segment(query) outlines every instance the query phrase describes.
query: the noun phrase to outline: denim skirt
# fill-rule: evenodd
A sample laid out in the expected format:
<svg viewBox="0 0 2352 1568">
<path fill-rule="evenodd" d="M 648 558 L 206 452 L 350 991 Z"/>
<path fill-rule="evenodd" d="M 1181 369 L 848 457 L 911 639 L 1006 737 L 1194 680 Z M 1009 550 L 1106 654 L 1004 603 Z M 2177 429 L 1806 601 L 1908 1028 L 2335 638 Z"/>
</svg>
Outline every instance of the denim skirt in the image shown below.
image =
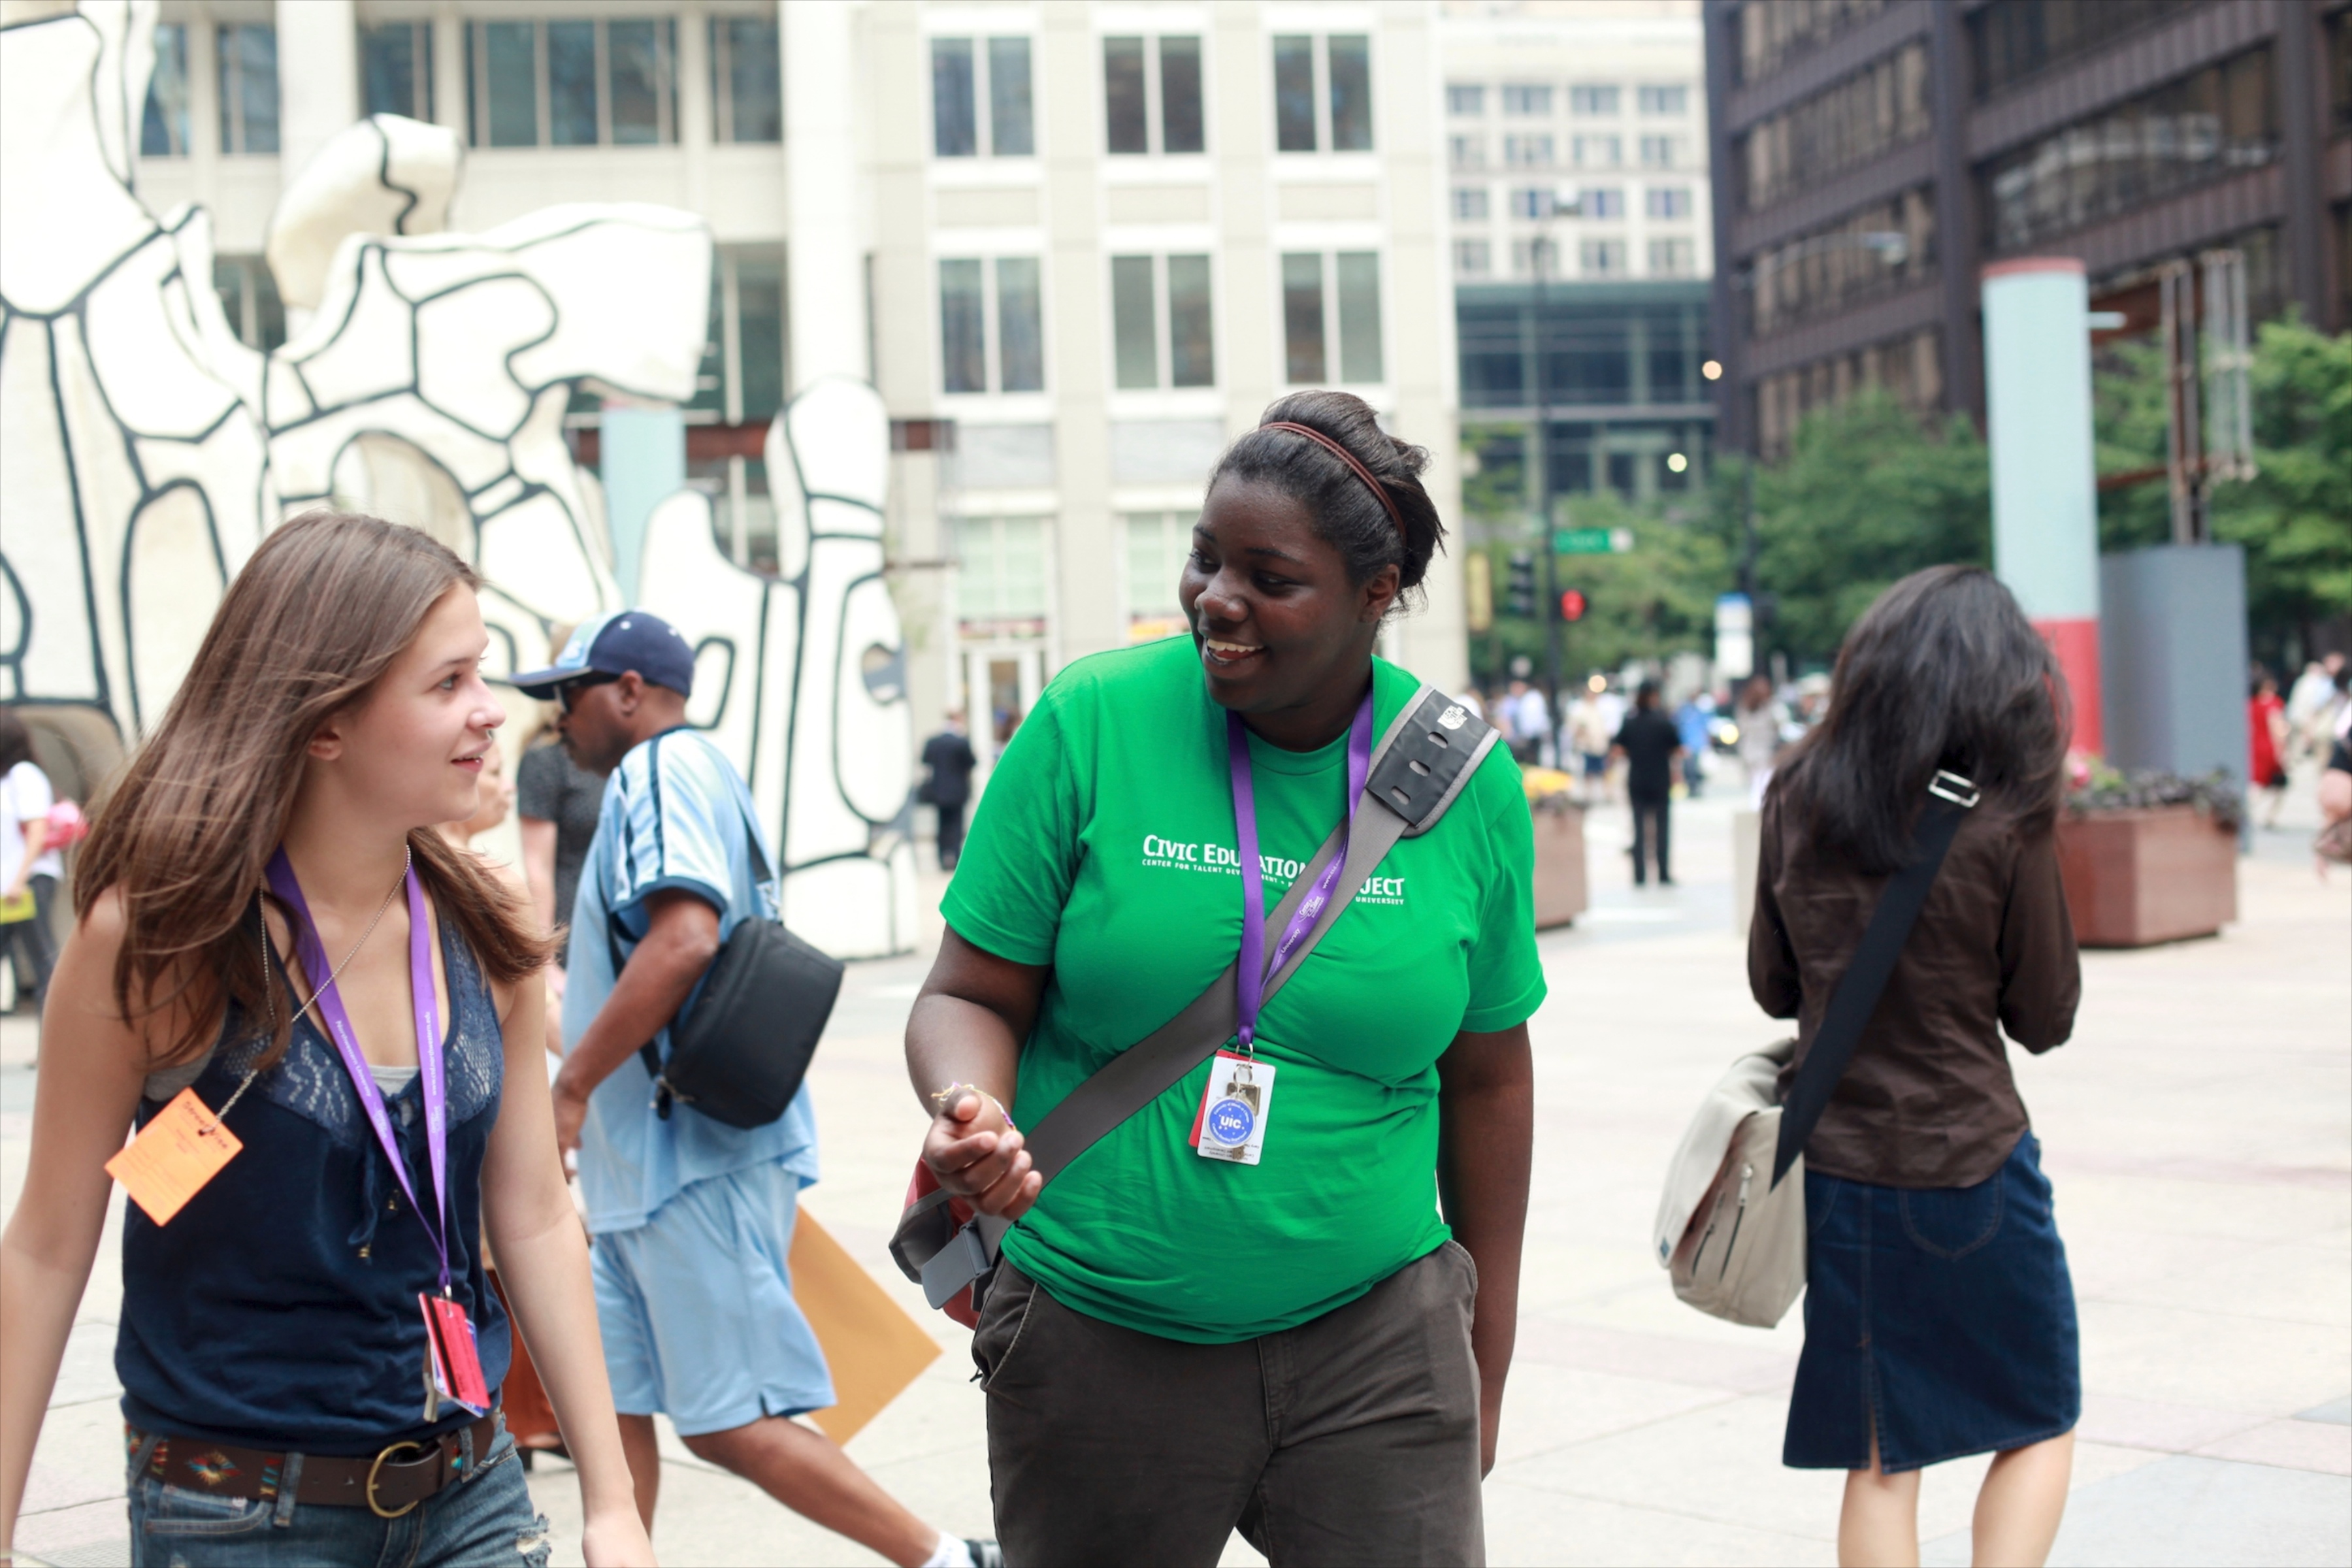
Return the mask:
<svg viewBox="0 0 2352 1568">
<path fill-rule="evenodd" d="M 1784 1464 L 1794 1468 L 1867 1469 L 1874 1427 L 1884 1471 L 1900 1472 L 1961 1457 L 2015 1448 L 2063 1434 L 2076 1426 L 2081 1407 L 2077 1320 L 2072 1283 L 2036 1138 L 2028 1132 L 1992 1177 L 1965 1188 L 1901 1189 L 1806 1173 L 1808 1259 L 1804 1340 L 1784 1438 Z"/>
</svg>

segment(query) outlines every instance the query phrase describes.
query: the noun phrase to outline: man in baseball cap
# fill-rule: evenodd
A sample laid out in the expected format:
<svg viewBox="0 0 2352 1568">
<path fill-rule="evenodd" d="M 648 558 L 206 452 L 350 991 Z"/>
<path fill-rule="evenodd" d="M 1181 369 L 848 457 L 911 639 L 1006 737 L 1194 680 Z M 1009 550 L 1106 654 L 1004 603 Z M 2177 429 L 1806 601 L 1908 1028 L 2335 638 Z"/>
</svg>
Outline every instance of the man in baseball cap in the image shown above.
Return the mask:
<svg viewBox="0 0 2352 1568">
<path fill-rule="evenodd" d="M 517 675 L 511 683 L 530 697 L 558 703 L 560 733 L 575 763 L 590 773 L 609 776 L 635 744 L 685 722 L 685 704 L 693 689 L 694 652 L 675 626 L 642 609 L 628 609 L 585 622 L 576 630 L 551 668 Z"/>
</svg>

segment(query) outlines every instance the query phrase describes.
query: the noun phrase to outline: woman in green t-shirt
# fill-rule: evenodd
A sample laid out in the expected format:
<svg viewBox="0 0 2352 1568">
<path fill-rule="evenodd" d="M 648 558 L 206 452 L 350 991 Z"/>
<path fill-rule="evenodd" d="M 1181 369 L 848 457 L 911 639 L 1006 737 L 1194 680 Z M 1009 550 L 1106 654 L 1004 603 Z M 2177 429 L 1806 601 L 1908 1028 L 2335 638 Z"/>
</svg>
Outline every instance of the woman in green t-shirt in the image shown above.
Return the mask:
<svg viewBox="0 0 2352 1568">
<path fill-rule="evenodd" d="M 949 931 L 907 1031 L 910 1077 L 934 1118 L 921 1156 L 944 1187 L 1015 1225 L 986 1288 L 973 1348 L 988 1396 L 992 1490 L 1006 1557 L 1025 1566 L 1113 1561 L 1213 1563 L 1236 1526 L 1274 1561 L 1480 1562 L 1479 1479 L 1491 1465 L 1513 1338 L 1532 1129 L 1528 1019 L 1545 994 L 1531 927 L 1531 826 L 1515 766 L 1496 747 L 1430 832 L 1396 843 L 1284 987 L 1257 1008 L 1244 991 L 1234 1052 L 1252 1058 L 1252 1117 L 1207 1098 L 1213 1069 L 1232 1079 L 1233 1058 L 1202 1063 L 1043 1184 L 1012 1118 L 1033 1127 L 1091 1073 L 1186 1008 L 1251 942 L 1280 952 L 1286 923 L 1262 917 L 1353 804 L 1368 747 L 1413 700 L 1418 682 L 1372 652 L 1382 622 L 1417 590 L 1444 530 L 1419 477 L 1428 455 L 1382 433 L 1360 398 L 1319 391 L 1286 397 L 1226 453 L 1212 478 L 1180 589 L 1193 635 L 1076 660 L 1048 687 L 992 776 L 943 909 Z"/>
</svg>

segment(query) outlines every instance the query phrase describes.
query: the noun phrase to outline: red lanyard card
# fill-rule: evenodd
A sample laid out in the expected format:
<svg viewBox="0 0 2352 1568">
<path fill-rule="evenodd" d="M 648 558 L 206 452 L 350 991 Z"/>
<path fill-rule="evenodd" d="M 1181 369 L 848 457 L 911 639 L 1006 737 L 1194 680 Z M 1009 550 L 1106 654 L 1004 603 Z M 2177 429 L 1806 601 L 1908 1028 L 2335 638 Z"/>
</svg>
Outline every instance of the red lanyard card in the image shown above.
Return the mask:
<svg viewBox="0 0 2352 1568">
<path fill-rule="evenodd" d="M 488 1410 L 490 1399 L 479 1361 L 474 1329 L 465 1310 L 453 1300 L 420 1292 L 436 1391 L 478 1415 Z"/>
</svg>

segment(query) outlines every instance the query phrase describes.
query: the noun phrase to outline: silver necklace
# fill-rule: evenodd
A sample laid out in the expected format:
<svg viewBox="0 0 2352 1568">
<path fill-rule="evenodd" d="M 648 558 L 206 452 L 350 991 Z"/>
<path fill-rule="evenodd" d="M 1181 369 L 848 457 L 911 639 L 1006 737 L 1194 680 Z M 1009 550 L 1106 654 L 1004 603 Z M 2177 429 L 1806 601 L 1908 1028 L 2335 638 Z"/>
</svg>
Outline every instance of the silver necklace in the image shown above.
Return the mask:
<svg viewBox="0 0 2352 1568">
<path fill-rule="evenodd" d="M 311 1009 L 320 992 L 334 984 L 365 944 L 394 899 L 405 884 L 413 866 L 413 849 L 404 846 L 404 873 L 388 892 L 362 935 L 341 963 L 333 968 L 325 984 L 316 987 L 294 1016 L 296 1023 Z M 265 917 L 261 923 L 261 959 L 264 980 L 264 997 L 268 1011 L 269 1034 L 274 1037 L 276 1025 L 274 984 L 270 977 L 271 943 Z M 249 1069 L 231 1099 L 213 1116 L 215 1123 L 223 1120 L 253 1082 L 258 1068 Z"/>
</svg>

